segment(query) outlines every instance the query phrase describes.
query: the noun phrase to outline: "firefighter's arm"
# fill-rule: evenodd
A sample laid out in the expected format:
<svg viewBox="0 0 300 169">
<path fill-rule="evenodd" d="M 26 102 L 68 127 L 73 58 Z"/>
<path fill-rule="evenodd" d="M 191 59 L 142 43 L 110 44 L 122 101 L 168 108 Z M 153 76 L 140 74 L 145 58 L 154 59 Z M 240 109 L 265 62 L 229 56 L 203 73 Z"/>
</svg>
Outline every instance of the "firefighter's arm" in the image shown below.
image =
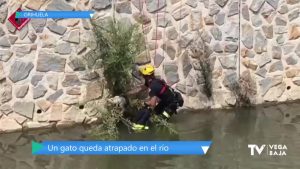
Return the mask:
<svg viewBox="0 0 300 169">
<path fill-rule="evenodd" d="M 141 86 L 138 86 L 128 92 L 127 91 L 127 95 L 134 95 L 141 92 L 146 90 L 148 88 L 144 85 L 139 85 Z"/>
<path fill-rule="evenodd" d="M 150 98 L 146 103 L 146 105 L 151 106 L 149 107 L 153 108 L 157 105 L 158 99 L 156 96 L 154 96 Z"/>
</svg>

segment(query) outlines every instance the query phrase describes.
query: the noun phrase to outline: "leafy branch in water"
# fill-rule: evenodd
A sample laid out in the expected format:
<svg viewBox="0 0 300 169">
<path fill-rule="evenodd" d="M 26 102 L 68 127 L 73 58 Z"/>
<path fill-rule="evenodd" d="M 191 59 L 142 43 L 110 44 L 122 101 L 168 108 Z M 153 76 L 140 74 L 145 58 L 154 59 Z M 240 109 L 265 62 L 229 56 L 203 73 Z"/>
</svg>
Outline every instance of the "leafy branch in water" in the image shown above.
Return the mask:
<svg viewBox="0 0 300 169">
<path fill-rule="evenodd" d="M 94 52 L 95 57 L 101 59 L 104 71 L 104 75 L 106 79 L 107 83 L 110 90 L 113 95 L 121 95 L 125 93 L 129 90 L 132 80 L 132 76 L 131 74 L 134 63 L 135 57 L 142 52 L 145 48 L 143 47 L 144 41 L 142 33 L 140 33 L 138 25 L 129 25 L 115 19 L 111 19 L 104 25 L 99 23 L 93 22 L 93 30 L 95 35 L 97 47 Z"/>
<path fill-rule="evenodd" d="M 175 126 L 168 122 L 164 119 L 156 115 L 152 115 L 151 121 L 155 124 L 155 126 L 159 127 L 163 127 L 167 129 L 168 130 L 170 134 L 177 134 L 179 133 L 175 130 Z"/>
<path fill-rule="evenodd" d="M 123 115 L 121 111 L 115 108 L 111 108 L 109 111 L 106 109 L 102 110 L 97 108 L 96 104 L 94 107 L 95 111 L 101 112 L 98 114 L 101 114 L 101 120 L 102 120 L 100 125 L 94 127 L 90 132 L 90 137 L 94 139 L 107 140 L 116 140 L 118 137 L 119 132 L 117 126 L 120 120 Z"/>
<path fill-rule="evenodd" d="M 138 25 L 133 25 L 127 24 L 114 18 L 112 18 L 105 21 L 106 23 L 94 21 L 92 23 L 96 47 L 84 57 L 85 58 L 88 68 L 92 69 L 95 64 L 100 60 L 107 86 L 113 96 L 125 94 L 130 88 L 132 83 L 132 76 L 131 74 L 135 59 L 138 54 L 142 53 L 145 48 L 144 41 L 142 33 L 140 33 Z M 98 139 L 109 140 L 115 140 L 118 135 L 117 123 L 118 124 L 123 115 L 121 110 L 113 106 L 106 105 L 105 109 L 101 110 L 99 105 L 95 104 L 90 106 L 96 111 L 98 111 L 101 116 L 102 123 L 91 131 L 91 136 Z"/>
<path fill-rule="evenodd" d="M 143 35 L 137 25 L 124 24 L 124 22 L 112 18 L 103 24 L 103 23 L 92 22 L 93 26 L 93 30 L 97 47 L 85 57 L 88 67 L 92 68 L 96 61 L 101 60 L 104 74 L 108 88 L 113 96 L 120 95 L 124 95 L 132 86 L 132 73 L 135 57 L 142 53 L 145 49 L 145 43 Z M 90 134 L 92 138 L 104 140 L 116 140 L 118 136 L 118 130 L 117 125 L 123 117 L 122 110 L 116 107 L 107 105 L 105 109 L 101 110 L 99 105 L 95 104 L 91 107 L 100 113 L 102 122 L 103 123 L 92 129 Z M 136 112 L 141 103 L 138 102 L 133 102 L 131 105 L 132 111 Z M 160 122 L 161 125 L 171 128 L 167 122 Z"/>
<path fill-rule="evenodd" d="M 161 117 L 156 115 L 155 112 L 150 113 L 152 114 L 150 119 L 152 124 L 154 124 L 155 127 L 162 128 L 162 127 L 168 130 L 170 134 L 175 134 L 179 133 L 175 130 L 175 126 L 170 123 L 169 123 L 164 119 Z M 131 111 L 132 111 L 136 112 L 144 107 L 144 102 L 138 99 L 133 99 L 135 100 L 131 100 L 131 104 L 130 104 L 132 108 L 131 107 Z M 126 119 L 123 119 L 125 122 L 132 126 L 133 124 L 132 122 Z"/>
<path fill-rule="evenodd" d="M 100 112 L 97 114 L 101 114 L 101 120 L 102 118 L 101 124 L 98 125 L 92 128 L 89 134 L 90 139 L 105 140 L 117 140 L 118 138 L 119 132 L 118 127 L 117 127 L 120 122 L 122 118 L 124 119 L 122 121 L 127 123 L 127 125 L 131 126 L 134 124 L 129 120 L 124 118 L 121 110 L 115 107 L 114 108 L 110 108 L 109 111 L 105 109 L 102 110 L 97 108 L 96 104 L 94 107 L 94 111 Z M 156 128 L 158 132 L 162 129 L 167 129 L 167 131 L 171 134 L 178 134 L 178 133 L 175 129 L 174 125 L 173 125 L 162 118 L 158 116 L 153 114 L 151 118 L 151 122 L 153 123 Z"/>
</svg>

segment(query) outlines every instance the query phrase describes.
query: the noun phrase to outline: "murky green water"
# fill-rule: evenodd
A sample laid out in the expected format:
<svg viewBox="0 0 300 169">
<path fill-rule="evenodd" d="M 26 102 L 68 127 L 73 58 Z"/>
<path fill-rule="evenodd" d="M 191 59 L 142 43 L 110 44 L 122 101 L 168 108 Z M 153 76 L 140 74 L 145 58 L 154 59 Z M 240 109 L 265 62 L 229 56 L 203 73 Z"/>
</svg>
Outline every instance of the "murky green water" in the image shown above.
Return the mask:
<svg viewBox="0 0 300 169">
<path fill-rule="evenodd" d="M 86 139 L 86 129 L 79 127 L 61 131 L 47 131 L 31 133 L 0 135 L 0 169 L 108 169 L 212 169 L 300 169 L 300 104 L 290 104 L 267 107 L 259 107 L 252 109 L 235 110 L 188 113 L 184 113 L 176 116 L 171 123 L 175 124 L 178 134 L 171 134 L 165 129 L 155 129 L 148 133 L 136 134 L 128 134 L 126 127 L 120 128 L 120 140 L 212 140 L 213 144 L 207 155 L 203 156 L 31 156 L 31 140 L 82 140 Z M 286 156 L 269 156 L 264 153 L 260 155 L 251 156 L 248 144 L 285 144 L 287 147 Z"/>
</svg>

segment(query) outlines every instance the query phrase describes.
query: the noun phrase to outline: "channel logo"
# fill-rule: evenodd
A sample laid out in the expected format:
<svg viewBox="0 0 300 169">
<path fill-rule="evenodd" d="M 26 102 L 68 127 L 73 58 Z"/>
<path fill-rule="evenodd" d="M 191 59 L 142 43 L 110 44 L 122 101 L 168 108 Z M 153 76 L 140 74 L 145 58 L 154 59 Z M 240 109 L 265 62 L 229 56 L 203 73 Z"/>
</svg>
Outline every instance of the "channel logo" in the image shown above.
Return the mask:
<svg viewBox="0 0 300 169">
<path fill-rule="evenodd" d="M 250 149 L 250 155 L 252 156 L 265 154 L 269 156 L 286 156 L 287 154 L 287 150 L 288 150 L 286 145 L 282 144 L 272 144 L 268 145 L 264 144 L 259 146 L 255 144 L 248 144 L 248 148 Z"/>
</svg>

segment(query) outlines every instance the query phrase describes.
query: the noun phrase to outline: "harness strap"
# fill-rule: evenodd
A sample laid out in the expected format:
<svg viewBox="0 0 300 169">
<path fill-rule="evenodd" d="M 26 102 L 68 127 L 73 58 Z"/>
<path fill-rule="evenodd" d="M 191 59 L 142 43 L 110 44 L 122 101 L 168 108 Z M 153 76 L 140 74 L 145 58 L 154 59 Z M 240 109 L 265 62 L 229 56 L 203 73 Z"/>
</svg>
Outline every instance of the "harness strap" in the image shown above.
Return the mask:
<svg viewBox="0 0 300 169">
<path fill-rule="evenodd" d="M 158 80 L 163 86 L 161 90 L 160 89 L 159 96 L 160 96 L 166 92 L 168 88 L 168 85 L 163 81 L 159 79 L 155 79 Z M 150 81 L 149 83 L 149 87 L 151 85 L 152 81 Z"/>
<path fill-rule="evenodd" d="M 166 84 L 165 83 L 159 94 L 160 95 L 162 95 L 167 89 L 168 88 Z"/>
</svg>

